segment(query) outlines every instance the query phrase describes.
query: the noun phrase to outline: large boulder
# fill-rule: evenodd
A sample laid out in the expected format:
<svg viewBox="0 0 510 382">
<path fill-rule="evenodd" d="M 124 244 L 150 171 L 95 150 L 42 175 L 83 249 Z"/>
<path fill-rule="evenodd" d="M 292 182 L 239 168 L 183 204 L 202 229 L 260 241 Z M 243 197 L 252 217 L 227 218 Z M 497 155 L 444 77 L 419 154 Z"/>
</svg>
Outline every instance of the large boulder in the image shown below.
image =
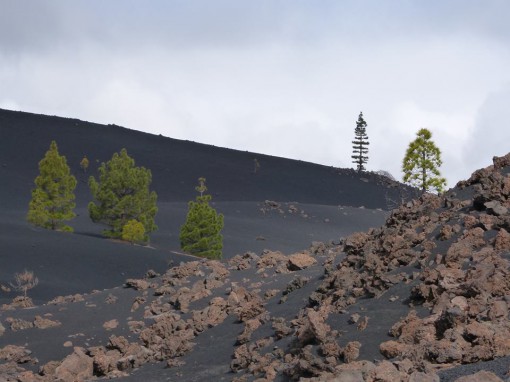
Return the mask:
<svg viewBox="0 0 510 382">
<path fill-rule="evenodd" d="M 357 360 L 359 357 L 360 350 L 361 346 L 361 343 L 357 341 L 352 341 L 348 343 L 347 344 L 343 350 L 343 358 L 345 363 L 350 363 Z"/>
<path fill-rule="evenodd" d="M 74 352 L 65 358 L 62 362 L 55 370 L 55 376 L 57 380 L 64 382 L 84 381 L 93 377 L 93 359 L 86 354 L 83 348 L 75 347 Z"/>
<path fill-rule="evenodd" d="M 317 263 L 317 260 L 313 257 L 307 253 L 303 252 L 304 253 L 296 253 L 292 255 L 289 256 L 288 263 L 288 269 L 291 271 L 297 271 L 302 270 L 311 266 Z"/>
<path fill-rule="evenodd" d="M 501 228 L 496 236 L 494 244 L 494 249 L 498 252 L 506 251 L 510 251 L 510 234 L 503 228 Z"/>
</svg>

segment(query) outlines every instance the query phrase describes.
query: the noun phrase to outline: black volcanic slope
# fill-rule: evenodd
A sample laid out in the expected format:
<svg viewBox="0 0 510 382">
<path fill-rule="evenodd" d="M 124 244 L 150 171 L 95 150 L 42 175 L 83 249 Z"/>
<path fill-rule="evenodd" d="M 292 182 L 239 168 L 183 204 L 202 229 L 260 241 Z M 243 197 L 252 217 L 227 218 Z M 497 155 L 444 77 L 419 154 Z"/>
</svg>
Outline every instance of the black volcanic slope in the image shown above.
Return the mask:
<svg viewBox="0 0 510 382">
<path fill-rule="evenodd" d="M 224 244 L 224 258 L 248 251 L 259 253 L 266 248 L 291 253 L 308 247 L 312 241 L 336 240 L 353 232 L 381 225 L 387 216 L 385 210 L 403 197 L 412 193 L 400 184 L 371 173 L 359 174 L 352 170 L 339 169 L 293 160 L 222 148 L 143 133 L 113 125 L 101 125 L 73 119 L 4 110 L 0 110 L 0 260 L 0 284 L 7 285 L 15 273 L 27 269 L 34 270 L 41 283 L 30 293 L 36 302 L 45 302 L 57 295 L 64 295 L 119 286 L 128 277 L 141 277 L 150 267 L 162 272 L 170 265 L 191 259 L 180 254 L 178 234 L 187 212 L 187 201 L 194 198 L 197 177 L 205 176 L 216 208 L 225 215 Z M 152 188 L 157 192 L 159 212 L 155 220 L 160 229 L 151 236 L 151 248 L 128 245 L 101 238 L 102 227 L 90 221 L 86 207 L 91 198 L 87 184 L 89 175 L 95 175 L 97 166 L 124 147 L 138 164 L 150 169 L 153 176 Z M 38 163 L 48 149 L 51 140 L 55 140 L 79 182 L 76 191 L 78 217 L 69 223 L 76 231 L 72 235 L 35 228 L 26 223 L 25 217 L 34 179 L 38 173 Z M 91 162 L 87 175 L 78 166 L 85 154 Z M 0 302 L 8 302 L 14 293 L 0 293 Z M 260 171 L 253 173 L 255 157 L 260 164 Z M 278 204 L 266 204 L 266 200 L 278 201 Z"/>
<path fill-rule="evenodd" d="M 114 125 L 102 125 L 70 119 L 10 111 L 0 109 L 0 160 L 2 184 L 0 197 L 6 208 L 25 208 L 37 169 L 37 164 L 49 147 L 51 140 L 56 140 L 61 154 L 65 155 L 74 173 L 80 174 L 79 162 L 85 154 L 91 161 L 90 169 L 92 174 L 99 163 L 110 159 L 114 152 L 126 148 L 137 164 L 151 169 L 153 176 L 153 186 L 158 194 L 159 201 L 187 201 L 194 197 L 194 190 L 198 177 L 206 177 L 208 186 L 215 201 L 262 201 L 266 199 L 280 201 L 295 201 L 303 203 L 388 209 L 386 196 L 396 200 L 399 194 L 395 184 L 387 183 L 387 179 L 367 172 L 360 176 L 356 172 L 299 161 L 239 151 L 158 136 L 127 129 Z M 78 202 L 87 202 L 90 198 L 87 187 L 77 187 Z M 261 165 L 258 174 L 253 173 L 255 157 Z M 395 186 L 382 191 L 388 185 Z"/>
<path fill-rule="evenodd" d="M 510 154 L 493 160 L 494 165 L 475 171 L 471 177 L 442 195 L 425 194 L 388 212 L 383 210 L 412 193 L 407 188 L 378 176 L 158 137 L 113 126 L 103 126 L 67 119 L 0 111 L 0 197 L 3 205 L 0 217 L 0 380 L 25 382 L 82 381 L 109 378 L 131 381 L 361 381 L 365 382 L 470 381 L 500 381 L 508 377 L 510 348 Z M 90 172 L 124 146 L 139 163 L 153 170 L 154 188 L 159 194 L 158 231 L 152 235 L 150 246 L 134 246 L 101 237 L 101 227 L 91 222 L 85 209 L 89 198 L 85 175 L 78 170 L 78 162 L 85 153 L 94 165 Z M 54 138 L 80 180 L 74 234 L 55 232 L 29 226 L 24 219 L 37 163 Z M 193 198 L 195 181 L 198 176 L 207 176 L 216 208 L 226 216 L 224 260 L 208 261 L 179 253 L 178 232 L 186 213 L 186 200 Z M 41 283 L 28 293 L 35 303 L 6 290 L 14 272 L 33 269 Z M 259 174 L 251 173 L 254 156 L 262 166 Z M 483 370 L 471 379 L 457 378 Z"/>
</svg>

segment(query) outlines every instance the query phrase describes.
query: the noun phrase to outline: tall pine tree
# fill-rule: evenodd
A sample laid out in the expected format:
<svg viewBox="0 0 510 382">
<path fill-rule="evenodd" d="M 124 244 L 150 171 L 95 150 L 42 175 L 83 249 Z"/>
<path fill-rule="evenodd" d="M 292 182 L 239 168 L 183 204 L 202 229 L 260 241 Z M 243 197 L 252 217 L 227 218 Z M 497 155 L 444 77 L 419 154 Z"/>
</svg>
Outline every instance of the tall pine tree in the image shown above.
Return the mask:
<svg viewBox="0 0 510 382">
<path fill-rule="evenodd" d="M 224 218 L 222 214 L 218 214 L 214 208 L 210 206 L 211 196 L 206 194 L 207 188 L 205 185 L 205 178 L 199 178 L 199 185 L 195 188 L 200 195 L 196 197 L 196 201 L 189 201 L 189 208 L 185 223 L 181 226 L 180 235 L 181 249 L 186 252 L 194 255 L 211 259 L 221 259 L 222 255 L 223 241 L 223 237 L 221 234 L 224 224 Z"/>
<path fill-rule="evenodd" d="M 35 182 L 36 187 L 32 192 L 32 198 L 29 204 L 27 219 L 31 224 L 53 230 L 70 231 L 74 230 L 69 226 L 64 224 L 64 221 L 71 220 L 76 216 L 74 212 L 75 204 L 75 197 L 74 192 L 77 182 L 74 176 L 70 174 L 70 169 L 64 156 L 59 155 L 58 148 L 56 142 L 52 141 L 49 149 L 46 153 L 44 158 L 39 162 L 39 167 L 40 175 L 36 177 Z"/>
<path fill-rule="evenodd" d="M 403 181 L 422 190 L 422 193 L 433 190 L 439 193 L 443 191 L 443 188 L 446 184 L 446 179 L 441 177 L 439 169 L 442 163 L 440 150 L 431 139 L 433 134 L 427 129 L 423 128 L 418 131 L 416 139 L 410 143 L 403 161 L 402 167 L 404 174 Z"/>
<path fill-rule="evenodd" d="M 368 137 L 366 133 L 366 129 L 367 123 L 364 121 L 362 112 L 360 112 L 358 119 L 356 123 L 355 134 L 355 138 L 352 142 L 353 146 L 353 155 L 350 157 L 353 159 L 353 163 L 356 164 L 358 172 L 366 170 L 364 164 L 366 164 L 368 160 L 368 155 L 367 157 L 369 141 L 368 143 Z"/>
<path fill-rule="evenodd" d="M 102 163 L 99 169 L 99 183 L 92 175 L 89 179 L 89 185 L 96 202 L 90 202 L 88 208 L 90 216 L 93 221 L 102 223 L 111 227 L 103 232 L 108 237 L 121 238 L 124 227 L 130 220 L 136 220 L 144 226 L 144 236 L 143 241 L 148 241 L 149 233 L 157 229 L 154 220 L 157 210 L 156 202 L 157 198 L 156 192 L 148 190 L 152 180 L 151 171 L 142 167 L 135 167 L 135 161 L 128 154 L 125 148 L 119 153 L 114 153 L 112 159 L 106 163 Z"/>
</svg>

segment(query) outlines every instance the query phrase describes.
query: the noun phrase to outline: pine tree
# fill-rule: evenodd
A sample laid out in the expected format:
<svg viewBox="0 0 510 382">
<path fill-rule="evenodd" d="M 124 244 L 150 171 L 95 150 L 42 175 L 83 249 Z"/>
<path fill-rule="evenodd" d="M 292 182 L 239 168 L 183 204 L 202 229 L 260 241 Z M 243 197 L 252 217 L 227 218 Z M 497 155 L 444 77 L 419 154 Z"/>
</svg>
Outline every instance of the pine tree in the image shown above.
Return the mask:
<svg viewBox="0 0 510 382">
<path fill-rule="evenodd" d="M 181 226 L 180 235 L 181 249 L 186 252 L 194 255 L 211 259 L 218 259 L 222 258 L 223 238 L 221 234 L 224 224 L 224 218 L 222 214 L 218 214 L 214 208 L 209 205 L 211 199 L 210 195 L 204 194 L 207 189 L 205 185 L 205 178 L 199 178 L 199 185 L 195 189 L 201 194 L 196 197 L 196 201 L 190 201 L 188 205 L 189 208 L 185 223 Z"/>
<path fill-rule="evenodd" d="M 364 121 L 362 112 L 360 112 L 358 119 L 356 123 L 355 134 L 355 138 L 352 142 L 353 146 L 353 154 L 351 157 L 353 161 L 357 166 L 357 170 L 358 172 L 366 170 L 364 164 L 366 164 L 368 160 L 368 155 L 367 157 L 369 141 L 368 143 L 368 137 L 366 133 L 366 129 L 367 123 Z"/>
<path fill-rule="evenodd" d="M 125 148 L 119 153 L 115 153 L 110 161 L 101 164 L 99 168 L 99 183 L 92 175 L 89 179 L 89 184 L 92 195 L 97 202 L 90 202 L 88 208 L 90 216 L 93 221 L 103 223 L 111 228 L 103 232 L 107 237 L 122 238 L 122 232 L 124 227 L 129 221 L 134 219 L 142 224 L 144 228 L 144 234 L 143 241 L 147 241 L 151 232 L 157 229 L 154 220 L 157 210 L 156 202 L 158 197 L 154 191 L 150 192 L 149 187 L 152 180 L 151 171 L 142 167 L 135 167 L 135 161 L 128 154 Z"/>
<path fill-rule="evenodd" d="M 39 162 L 39 167 L 40 175 L 36 177 L 35 182 L 36 187 L 32 192 L 32 198 L 29 204 L 27 219 L 31 224 L 53 230 L 58 230 L 72 232 L 73 229 L 62 222 L 74 219 L 75 197 L 74 192 L 77 182 L 75 177 L 70 174 L 70 169 L 64 156 L 59 155 L 56 142 L 52 141 L 49 149 L 46 153 L 44 158 Z"/>
<path fill-rule="evenodd" d="M 446 179 L 441 177 L 439 169 L 442 163 L 440 150 L 431 139 L 433 134 L 428 130 L 423 128 L 418 131 L 416 139 L 410 143 L 403 161 L 403 169 L 404 175 L 403 180 L 404 182 L 421 189 L 423 193 L 433 190 L 439 193 L 443 191 L 443 188 L 446 184 Z"/>
</svg>

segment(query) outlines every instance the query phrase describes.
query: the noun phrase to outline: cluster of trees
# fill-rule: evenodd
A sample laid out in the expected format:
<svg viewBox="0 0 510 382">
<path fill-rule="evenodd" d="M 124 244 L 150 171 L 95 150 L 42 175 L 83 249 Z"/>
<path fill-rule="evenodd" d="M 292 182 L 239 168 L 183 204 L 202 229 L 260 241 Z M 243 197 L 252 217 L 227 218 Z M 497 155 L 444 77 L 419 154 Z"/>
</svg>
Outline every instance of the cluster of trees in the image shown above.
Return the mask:
<svg viewBox="0 0 510 382">
<path fill-rule="evenodd" d="M 441 176 L 439 168 L 442 164 L 441 155 L 441 151 L 432 140 L 432 134 L 428 129 L 422 128 L 417 133 L 417 138 L 410 143 L 402 163 L 403 179 L 404 182 L 420 189 L 423 193 L 431 191 L 441 193 L 446 185 L 446 179 Z M 368 137 L 366 131 L 367 124 L 363 117 L 363 113 L 360 112 L 354 132 L 356 138 L 352 141 L 353 147 L 353 153 L 352 158 L 358 172 L 366 170 L 365 165 L 368 161 Z"/>
<path fill-rule="evenodd" d="M 118 153 L 114 153 L 110 161 L 100 164 L 98 179 L 93 176 L 89 177 L 89 187 L 94 200 L 88 204 L 89 215 L 93 222 L 101 223 L 107 226 L 103 233 L 107 237 L 120 239 L 133 243 L 145 243 L 149 241 L 150 234 L 156 230 L 155 217 L 157 213 L 157 194 L 149 189 L 152 179 L 151 170 L 135 166 L 135 161 L 128 154 L 125 148 Z M 36 178 L 27 216 L 27 220 L 34 225 L 49 229 L 72 232 L 72 228 L 64 222 L 74 219 L 76 178 L 72 175 L 65 157 L 59 154 L 56 142 L 52 141 L 49 149 L 39 164 L 39 174 Z M 199 256 L 216 259 L 222 257 L 223 239 L 221 234 L 224 224 L 224 217 L 210 206 L 211 196 L 207 194 L 206 178 L 199 178 L 196 190 L 199 194 L 194 201 L 190 201 L 186 220 L 180 231 L 181 248 L 186 252 Z M 404 182 L 420 188 L 424 192 L 432 190 L 441 193 L 447 181 L 440 176 L 441 152 L 431 139 L 432 135 L 430 131 L 423 128 L 418 131 L 416 139 L 410 143 L 403 161 Z M 352 158 L 358 171 L 364 171 L 368 158 L 368 136 L 366 130 L 367 124 L 361 111 L 356 124 Z M 90 162 L 85 156 L 79 164 L 83 172 L 87 172 Z M 259 171 L 260 165 L 255 158 L 254 165 L 254 172 Z"/>
<path fill-rule="evenodd" d="M 110 161 L 101 164 L 98 170 L 99 175 L 97 180 L 91 175 L 88 183 L 94 200 L 89 203 L 88 212 L 93 222 L 100 223 L 108 227 L 103 232 L 105 236 L 123 240 L 133 243 L 147 243 L 152 232 L 156 230 L 155 217 L 157 213 L 157 194 L 149 189 L 152 179 L 151 171 L 142 167 L 135 166 L 135 161 L 128 154 L 125 148 L 118 153 L 114 153 Z M 52 141 L 49 149 L 39 164 L 39 174 L 36 178 L 27 216 L 27 220 L 34 225 L 49 229 L 72 232 L 72 228 L 64 223 L 75 218 L 75 197 L 74 193 L 77 183 L 76 179 L 71 173 L 65 157 L 59 154 L 56 142 Z M 195 201 L 190 202 L 187 217 L 180 233 L 181 248 L 186 252 L 199 256 L 218 259 L 222 257 L 223 239 L 221 232 L 223 225 L 223 215 L 219 214 L 209 204 L 211 196 L 206 194 L 205 178 L 200 178 L 197 190 L 200 194 Z M 90 164 L 86 157 L 79 164 L 85 173 Z"/>
</svg>

